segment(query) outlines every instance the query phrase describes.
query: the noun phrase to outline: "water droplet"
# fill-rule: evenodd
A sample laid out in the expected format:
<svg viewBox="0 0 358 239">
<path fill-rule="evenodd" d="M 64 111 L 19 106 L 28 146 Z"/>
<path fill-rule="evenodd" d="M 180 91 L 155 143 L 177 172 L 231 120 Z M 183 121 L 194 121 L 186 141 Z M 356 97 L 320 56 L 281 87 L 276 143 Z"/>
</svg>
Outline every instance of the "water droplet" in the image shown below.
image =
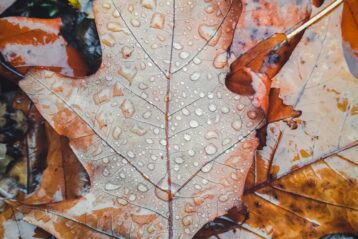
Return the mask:
<svg viewBox="0 0 358 239">
<path fill-rule="evenodd" d="M 184 161 L 182 158 L 179 157 L 175 159 L 175 161 L 177 164 L 181 164 L 185 162 Z"/>
<path fill-rule="evenodd" d="M 232 173 L 231 176 L 232 179 L 236 181 L 239 179 L 236 173 Z"/>
<path fill-rule="evenodd" d="M 137 19 L 134 18 L 133 20 L 132 18 L 130 22 L 133 27 L 139 27 L 141 24 L 141 22 Z"/>
<path fill-rule="evenodd" d="M 210 144 L 205 147 L 205 151 L 208 155 L 212 155 L 216 153 L 217 151 L 217 149 L 215 145 L 211 144 Z"/>
<path fill-rule="evenodd" d="M 155 227 L 152 225 L 151 225 L 147 227 L 147 232 L 151 234 L 155 232 Z"/>
<path fill-rule="evenodd" d="M 193 221 L 192 216 L 186 216 L 182 219 L 182 223 L 184 226 L 188 226 L 192 224 L 192 219 Z"/>
<path fill-rule="evenodd" d="M 199 72 L 197 72 L 193 73 L 190 77 L 190 78 L 192 81 L 196 81 L 200 79 L 200 75 L 201 76 Z"/>
<path fill-rule="evenodd" d="M 247 115 L 250 119 L 255 119 L 257 117 L 257 113 L 254 111 L 249 111 L 248 110 Z"/>
<path fill-rule="evenodd" d="M 155 192 L 156 196 L 160 199 L 167 202 L 172 200 L 173 198 L 173 193 L 178 187 L 178 185 L 174 183 L 171 184 L 171 191 L 168 191 L 168 180 L 167 176 L 161 179 L 157 185 L 159 186 L 157 188 L 156 186 Z"/>
<path fill-rule="evenodd" d="M 112 14 L 113 17 L 116 18 L 120 17 L 120 16 L 119 12 L 115 9 Z"/>
<path fill-rule="evenodd" d="M 191 213 L 195 212 L 195 209 L 193 205 L 189 203 L 186 203 L 185 208 L 185 212 L 187 213 Z"/>
<path fill-rule="evenodd" d="M 228 194 L 224 194 L 219 196 L 219 200 L 220 202 L 224 202 L 228 201 L 229 197 L 229 194 L 231 193 L 226 193 Z"/>
<path fill-rule="evenodd" d="M 142 136 L 146 134 L 147 130 L 143 128 L 142 127 L 137 125 L 136 123 L 131 130 L 131 132 L 132 132 L 139 136 Z"/>
<path fill-rule="evenodd" d="M 110 34 L 104 34 L 102 37 L 101 42 L 105 45 L 109 47 L 113 47 L 115 43 L 115 38 Z"/>
<path fill-rule="evenodd" d="M 111 7 L 112 6 L 108 3 L 103 3 L 102 6 L 104 9 L 110 9 Z"/>
<path fill-rule="evenodd" d="M 110 22 L 107 24 L 107 28 L 109 31 L 116 32 L 120 32 L 122 29 L 121 25 L 118 23 L 114 22 Z"/>
<path fill-rule="evenodd" d="M 136 199 L 136 195 L 135 194 L 131 194 L 131 196 L 130 194 L 128 198 L 129 200 L 130 201 L 135 201 Z"/>
<path fill-rule="evenodd" d="M 106 183 L 105 185 L 105 189 L 109 191 L 114 190 L 116 190 L 120 188 L 121 186 L 122 185 L 118 185 L 110 183 Z"/>
<path fill-rule="evenodd" d="M 143 113 L 143 118 L 146 119 L 150 118 L 152 114 L 152 112 L 150 111 L 145 111 L 147 112 Z"/>
<path fill-rule="evenodd" d="M 237 110 L 240 111 L 241 111 L 246 107 L 242 104 L 238 104 L 237 106 Z"/>
<path fill-rule="evenodd" d="M 117 202 L 122 205 L 124 206 L 128 204 L 128 201 L 125 199 L 121 198 L 117 198 Z"/>
<path fill-rule="evenodd" d="M 212 131 L 208 131 L 205 136 L 206 139 L 210 140 L 211 139 L 217 138 L 220 136 L 216 133 L 218 132 Z"/>
<path fill-rule="evenodd" d="M 189 53 L 187 52 L 183 52 L 185 51 L 181 52 L 179 56 L 180 56 L 181 59 L 185 59 L 189 57 Z"/>
<path fill-rule="evenodd" d="M 156 0 L 141 0 L 141 5 L 145 8 L 150 9 L 154 9 L 156 6 Z"/>
<path fill-rule="evenodd" d="M 124 95 L 122 89 L 121 85 L 119 84 L 121 83 L 116 82 L 113 87 L 112 92 L 113 90 L 113 96 L 122 96 Z"/>
<path fill-rule="evenodd" d="M 183 48 L 181 44 L 180 43 L 174 42 L 173 44 L 173 48 L 177 50 L 181 50 Z"/>
<path fill-rule="evenodd" d="M 195 120 L 191 120 L 189 124 L 191 126 L 189 127 L 195 128 L 199 126 L 199 123 Z"/>
<path fill-rule="evenodd" d="M 231 139 L 227 138 L 222 141 L 222 145 L 224 146 L 230 143 L 231 141 Z"/>
<path fill-rule="evenodd" d="M 198 58 L 196 56 L 193 60 L 194 64 L 199 65 L 201 62 L 202 61 Z"/>
<path fill-rule="evenodd" d="M 191 136 L 188 134 L 184 134 L 184 138 L 186 141 L 190 141 L 191 140 Z"/>
<path fill-rule="evenodd" d="M 214 58 L 214 63 L 213 63 L 215 68 L 221 69 L 225 67 L 226 66 L 228 61 L 227 58 L 227 54 L 228 53 L 224 52 L 219 54 Z"/>
<path fill-rule="evenodd" d="M 190 111 L 188 109 L 184 108 L 183 110 L 182 108 L 182 113 L 187 116 L 190 115 Z"/>
<path fill-rule="evenodd" d="M 135 153 L 132 151 L 127 151 L 127 153 L 128 157 L 133 158 L 135 157 Z"/>
<path fill-rule="evenodd" d="M 164 146 L 168 145 L 167 144 L 167 141 L 165 139 L 161 139 L 163 140 L 160 140 L 160 144 Z"/>
<path fill-rule="evenodd" d="M 137 186 L 138 191 L 143 192 L 147 192 L 148 191 L 148 187 L 142 183 L 139 183 Z"/>
<path fill-rule="evenodd" d="M 195 189 L 200 190 L 203 188 L 198 184 L 195 184 L 194 188 L 195 186 Z"/>
<path fill-rule="evenodd" d="M 147 165 L 149 166 L 147 166 L 149 170 L 153 171 L 155 169 L 155 165 L 151 163 L 149 164 Z"/>
<path fill-rule="evenodd" d="M 203 110 L 199 108 L 198 107 L 195 111 L 196 115 L 200 116 L 203 115 Z"/>
<path fill-rule="evenodd" d="M 210 104 L 209 107 L 208 107 L 211 112 L 215 112 L 217 108 L 216 105 L 212 104 Z"/>
<path fill-rule="evenodd" d="M 116 126 L 115 126 L 112 132 L 112 135 L 115 140 L 118 140 L 122 132 L 122 129 L 120 127 Z"/>
<path fill-rule="evenodd" d="M 226 114 L 230 112 L 230 109 L 227 107 L 222 107 L 221 110 L 222 113 Z"/>
<path fill-rule="evenodd" d="M 205 173 L 206 173 L 210 172 L 213 166 L 213 164 L 211 163 L 206 164 L 204 167 L 202 167 L 201 171 Z"/>
<path fill-rule="evenodd" d="M 161 13 L 154 13 L 151 19 L 151 21 L 150 25 L 152 28 L 161 29 L 164 27 L 165 19 L 165 15 Z"/>
<path fill-rule="evenodd" d="M 232 121 L 231 127 L 232 125 L 232 128 L 238 131 L 241 129 L 242 124 L 241 120 L 237 120 L 233 122 Z"/>
<path fill-rule="evenodd" d="M 128 80 L 130 84 L 131 84 L 133 80 L 137 73 L 137 67 L 135 65 L 131 64 L 124 64 L 120 66 L 119 67 L 118 73 L 122 76 L 127 80 Z"/>
<path fill-rule="evenodd" d="M 213 25 L 201 24 L 199 27 L 198 32 L 199 30 L 199 34 L 204 40 L 209 41 L 209 44 L 207 45 L 214 46 L 218 43 L 221 35 L 221 28 L 218 29 L 217 26 Z"/>
<path fill-rule="evenodd" d="M 124 46 L 124 48 L 123 46 L 121 50 L 122 56 L 125 60 L 126 59 L 130 57 L 133 51 L 133 48 L 127 46 Z"/>
<path fill-rule="evenodd" d="M 214 12 L 214 9 L 212 5 L 210 5 L 206 7 L 205 10 L 206 13 L 210 14 Z"/>
</svg>

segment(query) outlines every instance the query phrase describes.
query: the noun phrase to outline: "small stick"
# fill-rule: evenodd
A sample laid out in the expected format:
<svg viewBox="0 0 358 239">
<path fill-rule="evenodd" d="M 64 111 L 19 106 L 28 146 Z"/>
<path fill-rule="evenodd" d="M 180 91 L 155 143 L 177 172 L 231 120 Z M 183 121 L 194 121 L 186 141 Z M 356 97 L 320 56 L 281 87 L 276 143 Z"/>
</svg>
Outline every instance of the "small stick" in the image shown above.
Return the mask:
<svg viewBox="0 0 358 239">
<path fill-rule="evenodd" d="M 310 26 L 315 23 L 328 13 L 337 7 L 342 3 L 345 1 L 343 0 L 336 0 L 330 4 L 324 9 L 317 14 L 302 25 L 291 32 L 287 34 L 287 39 L 290 40 L 295 36 Z"/>
</svg>

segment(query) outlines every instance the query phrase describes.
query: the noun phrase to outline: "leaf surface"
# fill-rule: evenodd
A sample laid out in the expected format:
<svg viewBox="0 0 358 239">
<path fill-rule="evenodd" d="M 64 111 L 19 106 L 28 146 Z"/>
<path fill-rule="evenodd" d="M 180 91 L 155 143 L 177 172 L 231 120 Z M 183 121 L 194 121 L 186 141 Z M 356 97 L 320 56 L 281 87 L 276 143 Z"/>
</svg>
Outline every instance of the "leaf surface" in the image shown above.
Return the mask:
<svg viewBox="0 0 358 239">
<path fill-rule="evenodd" d="M 203 224 L 225 213 L 228 209 L 239 205 L 247 172 L 250 167 L 258 143 L 254 133 L 265 121 L 264 109 L 249 96 L 234 94 L 225 87 L 224 80 L 228 70 L 228 50 L 239 55 L 250 48 L 230 48 L 234 37 L 241 28 L 237 26 L 242 7 L 240 1 L 155 1 L 151 0 L 138 2 L 137 1 L 96 1 L 94 8 L 99 33 L 103 47 L 103 65 L 97 73 L 82 80 L 73 80 L 48 72 L 32 72 L 20 85 L 29 95 L 45 118 L 59 133 L 68 137 L 72 148 L 89 174 L 92 182 L 91 192 L 80 199 L 46 206 L 46 210 L 39 208 L 22 206 L 21 210 L 28 211 L 27 220 L 49 230 L 58 237 L 71 238 L 82 235 L 103 238 L 112 237 L 149 238 L 155 237 L 174 238 L 191 238 Z M 295 24 L 307 17 L 307 0 L 297 7 L 293 0 L 287 4 L 296 9 Z M 272 6 L 276 9 L 285 4 L 274 1 Z M 245 24 L 254 27 L 262 24 L 252 21 Z M 256 40 L 266 35 L 256 35 Z M 289 26 L 281 25 L 278 30 Z"/>
</svg>

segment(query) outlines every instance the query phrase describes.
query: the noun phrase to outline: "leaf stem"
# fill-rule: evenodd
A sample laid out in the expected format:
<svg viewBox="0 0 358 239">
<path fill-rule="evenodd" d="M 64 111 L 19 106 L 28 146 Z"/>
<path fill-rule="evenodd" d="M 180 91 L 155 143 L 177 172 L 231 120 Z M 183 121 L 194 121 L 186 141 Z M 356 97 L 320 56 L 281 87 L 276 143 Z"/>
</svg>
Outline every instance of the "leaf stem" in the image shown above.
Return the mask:
<svg viewBox="0 0 358 239">
<path fill-rule="evenodd" d="M 287 39 L 290 40 L 295 36 L 303 31 L 307 28 L 315 23 L 325 16 L 327 14 L 333 10 L 337 7 L 342 3 L 345 1 L 343 0 L 336 0 L 330 4 L 325 8 L 309 20 L 302 25 L 295 29 L 291 32 L 287 34 Z"/>
</svg>

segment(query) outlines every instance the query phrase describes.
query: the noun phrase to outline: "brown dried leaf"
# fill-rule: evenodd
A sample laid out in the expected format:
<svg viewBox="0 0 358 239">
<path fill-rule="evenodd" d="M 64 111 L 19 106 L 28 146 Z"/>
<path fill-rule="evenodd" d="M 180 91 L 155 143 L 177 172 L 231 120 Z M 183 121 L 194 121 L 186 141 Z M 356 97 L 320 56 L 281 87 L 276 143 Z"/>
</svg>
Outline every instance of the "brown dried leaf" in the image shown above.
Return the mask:
<svg viewBox="0 0 358 239">
<path fill-rule="evenodd" d="M 357 116 L 354 110 L 357 104 L 358 83 L 356 79 L 350 72 L 342 54 L 341 39 L 337 38 L 340 34 L 340 25 L 342 6 L 320 22 L 308 30 L 292 55 L 290 60 L 275 79 L 275 85 L 280 86 L 284 101 L 291 104 L 303 112 L 297 129 L 293 131 L 285 124 L 281 122 L 271 123 L 268 127 L 268 144 L 263 150 L 258 152 L 255 162 L 247 181 L 243 200 L 247 207 L 247 212 L 241 216 L 242 225 L 236 225 L 236 232 L 224 233 L 219 238 L 239 238 L 242 232 L 245 238 L 318 238 L 327 234 L 340 232 L 357 234 L 358 211 L 357 190 L 358 163 L 357 158 L 358 151 Z M 298 69 L 299 74 L 293 69 Z"/>
</svg>

